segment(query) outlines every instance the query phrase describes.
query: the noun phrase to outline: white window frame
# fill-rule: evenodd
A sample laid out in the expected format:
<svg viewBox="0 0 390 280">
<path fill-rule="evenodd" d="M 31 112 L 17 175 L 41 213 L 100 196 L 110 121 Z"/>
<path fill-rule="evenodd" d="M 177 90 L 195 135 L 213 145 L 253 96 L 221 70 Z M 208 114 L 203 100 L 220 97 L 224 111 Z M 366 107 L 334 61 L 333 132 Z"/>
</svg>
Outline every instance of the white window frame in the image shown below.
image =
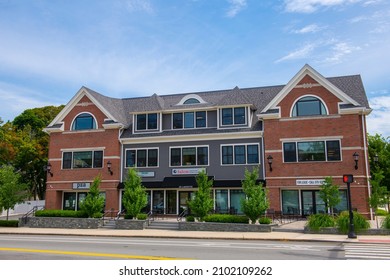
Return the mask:
<svg viewBox="0 0 390 280">
<path fill-rule="evenodd" d="M 248 121 L 249 117 L 248 106 L 235 106 L 233 107 L 227 107 L 219 108 L 219 115 L 218 113 L 219 119 L 219 127 L 224 128 L 228 128 L 239 127 L 239 128 L 248 126 Z M 245 116 L 245 123 L 241 124 L 235 124 L 235 121 L 234 110 L 238 108 L 244 108 Z M 225 125 L 227 124 L 223 124 L 223 109 L 232 109 L 232 119 L 233 123 L 231 124 Z"/>
<path fill-rule="evenodd" d="M 201 166 L 199 167 L 206 166 L 210 166 L 210 150 L 209 145 L 191 145 L 189 146 L 173 146 L 169 147 L 169 167 L 175 168 L 182 167 L 194 167 Z M 182 153 L 182 149 L 185 148 L 195 148 L 196 152 L 196 165 L 183 165 L 182 158 L 183 154 Z M 197 149 L 201 147 L 203 148 L 206 147 L 207 149 L 207 158 L 208 160 L 207 165 L 198 165 L 198 154 Z M 171 150 L 176 148 L 180 148 L 181 150 L 181 155 L 180 153 L 181 159 L 181 164 L 179 165 L 171 165 Z"/>
<path fill-rule="evenodd" d="M 171 114 L 171 126 L 172 130 L 180 130 L 197 129 L 203 129 L 208 128 L 207 122 L 208 116 L 206 115 L 208 115 L 206 110 L 199 110 L 195 111 L 191 111 L 179 112 L 175 112 Z M 205 124 L 207 124 L 203 127 L 197 127 L 196 124 L 196 113 L 199 112 L 204 112 L 205 114 Z M 194 114 L 194 118 L 193 123 L 194 127 L 190 128 L 186 128 L 185 125 L 185 113 L 192 113 Z M 174 119 L 174 114 L 181 114 L 182 116 L 183 127 L 181 128 L 174 128 L 174 123 L 173 125 Z"/>
<path fill-rule="evenodd" d="M 133 131 L 134 133 L 153 132 L 158 132 L 160 128 L 160 124 L 161 114 L 157 112 L 142 112 L 144 113 L 140 113 L 134 114 L 133 119 Z M 155 129 L 149 129 L 148 127 L 148 123 L 149 115 L 152 114 L 156 114 L 157 116 L 157 128 Z M 139 115 L 146 115 L 146 129 L 142 130 L 144 129 L 138 130 L 137 127 L 137 120 Z"/>
<path fill-rule="evenodd" d="M 70 170 L 89 169 L 103 169 L 104 167 L 104 157 L 105 159 L 104 153 L 104 149 L 76 149 L 74 150 L 64 150 L 62 151 L 61 162 L 61 170 Z M 74 153 L 78 153 L 76 152 L 91 152 L 92 154 L 92 167 L 88 168 L 74 168 Z M 99 151 L 103 153 L 102 158 L 102 167 L 93 167 L 94 163 L 94 152 L 98 152 Z M 71 162 L 71 168 L 64 168 L 64 153 L 72 153 Z"/>
<path fill-rule="evenodd" d="M 233 166 L 252 165 L 258 165 L 261 163 L 260 148 L 260 144 L 258 143 L 237 143 L 233 144 L 221 144 L 220 147 L 220 162 L 221 166 Z M 236 146 L 245 146 L 245 163 L 241 164 L 236 164 L 235 161 L 235 156 L 234 147 Z M 247 146 L 257 146 L 258 148 L 258 163 L 248 163 L 248 159 Z M 224 164 L 223 161 L 223 147 L 232 147 L 233 149 L 233 163 L 231 164 Z"/>
<path fill-rule="evenodd" d="M 97 130 L 99 127 L 96 117 L 92 113 L 85 111 L 86 112 L 81 112 L 76 115 L 73 119 L 70 126 L 69 130 L 72 131 L 78 132 L 89 131 Z M 91 116 L 94 120 L 95 124 L 95 128 L 89 129 L 84 129 L 78 130 L 73 128 L 76 120 L 81 114 L 87 114 Z"/>
<path fill-rule="evenodd" d="M 149 147 L 147 148 L 126 148 L 125 150 L 124 161 L 124 165 L 126 169 L 133 168 L 159 168 L 160 155 L 159 148 L 160 147 Z M 127 152 L 129 151 L 138 151 L 139 150 L 145 150 L 147 151 L 146 158 L 146 166 L 142 166 L 138 167 L 137 164 L 137 152 L 136 153 L 135 165 L 133 166 L 127 166 Z M 150 150 L 157 150 L 157 165 L 155 166 L 148 166 L 148 151 Z"/>
</svg>

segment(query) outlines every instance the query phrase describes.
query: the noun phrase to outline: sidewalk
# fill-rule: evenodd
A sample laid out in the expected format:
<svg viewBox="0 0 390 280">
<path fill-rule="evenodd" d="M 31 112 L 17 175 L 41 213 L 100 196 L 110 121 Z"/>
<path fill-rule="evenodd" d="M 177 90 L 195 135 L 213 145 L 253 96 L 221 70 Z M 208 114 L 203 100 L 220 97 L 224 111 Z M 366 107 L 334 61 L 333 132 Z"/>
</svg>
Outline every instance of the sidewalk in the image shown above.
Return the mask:
<svg viewBox="0 0 390 280">
<path fill-rule="evenodd" d="M 16 228 L 0 227 L 0 234 L 27 234 L 52 235 L 94 236 L 121 237 L 129 237 L 172 238 L 205 239 L 229 239 L 252 240 L 267 240 L 290 241 L 322 241 L 345 242 L 356 242 L 379 243 L 390 243 L 390 236 L 375 235 L 358 235 L 357 239 L 349 239 L 347 235 L 327 234 L 307 234 L 302 232 L 304 227 L 305 221 L 298 221 L 291 223 L 280 225 L 276 231 L 268 232 L 219 232 L 197 231 L 158 230 L 154 229 L 134 230 L 129 230 L 107 229 L 103 228 L 95 229 L 71 229 L 49 228 L 32 228 L 24 227 Z"/>
</svg>

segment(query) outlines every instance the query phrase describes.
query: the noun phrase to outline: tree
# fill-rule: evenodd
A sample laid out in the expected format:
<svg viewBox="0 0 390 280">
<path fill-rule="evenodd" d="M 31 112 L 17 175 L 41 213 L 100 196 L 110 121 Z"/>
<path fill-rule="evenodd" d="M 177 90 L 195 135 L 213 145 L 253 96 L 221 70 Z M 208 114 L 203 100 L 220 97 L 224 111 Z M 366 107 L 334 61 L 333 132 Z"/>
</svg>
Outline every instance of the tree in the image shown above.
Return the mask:
<svg viewBox="0 0 390 280">
<path fill-rule="evenodd" d="M 188 202 L 189 207 L 191 211 L 199 220 L 199 221 L 203 221 L 204 217 L 213 209 L 214 200 L 213 202 L 212 196 L 211 189 L 213 185 L 213 180 L 208 178 L 206 172 L 202 169 L 196 177 L 196 179 L 198 190 L 195 194 L 195 196 L 192 200 Z"/>
<path fill-rule="evenodd" d="M 145 189 L 142 184 L 142 181 L 135 168 L 129 168 L 128 175 L 124 183 L 123 203 L 126 210 L 126 214 L 132 216 L 135 220 L 138 214 L 142 212 L 141 211 L 147 204 L 147 194 Z"/>
<path fill-rule="evenodd" d="M 388 192 L 386 187 L 382 185 L 382 182 L 384 178 L 383 172 L 384 171 L 380 170 L 378 171 L 373 173 L 370 180 L 371 186 L 371 194 L 369 200 L 369 205 L 372 209 L 373 207 L 374 213 L 381 206 L 386 204 L 390 202 L 388 201 L 389 197 L 389 192 Z M 377 228 L 378 226 L 378 219 L 377 221 Z"/>
<path fill-rule="evenodd" d="M 9 217 L 9 209 L 14 209 L 15 205 L 24 201 L 27 196 L 27 192 L 28 186 L 22 183 L 20 183 L 21 177 L 19 173 L 15 173 L 13 167 L 3 165 L 5 166 L 0 167 L 0 211 L 7 210 L 7 221 Z"/>
<path fill-rule="evenodd" d="M 246 197 L 241 200 L 242 209 L 245 215 L 251 220 L 252 224 L 255 224 L 256 222 L 265 212 L 269 207 L 269 202 L 267 198 L 267 193 L 262 184 L 261 183 L 257 184 L 258 176 L 258 169 L 254 168 L 251 173 L 245 169 L 245 178 L 242 183 L 242 187 Z"/>
<path fill-rule="evenodd" d="M 324 201 L 326 209 L 326 212 L 328 213 L 330 212 L 333 216 L 333 209 L 336 205 L 340 203 L 341 200 L 339 191 L 339 187 L 338 185 L 334 185 L 333 182 L 332 177 L 326 177 L 325 180 L 320 187 L 319 195 L 322 200 Z"/>
<path fill-rule="evenodd" d="M 101 175 L 96 176 L 94 180 L 84 201 L 81 202 L 80 206 L 80 210 L 84 212 L 90 218 L 97 218 L 101 217 L 101 214 L 104 208 L 105 201 L 104 197 L 100 195 L 99 187 L 102 179 L 101 180 Z"/>
</svg>

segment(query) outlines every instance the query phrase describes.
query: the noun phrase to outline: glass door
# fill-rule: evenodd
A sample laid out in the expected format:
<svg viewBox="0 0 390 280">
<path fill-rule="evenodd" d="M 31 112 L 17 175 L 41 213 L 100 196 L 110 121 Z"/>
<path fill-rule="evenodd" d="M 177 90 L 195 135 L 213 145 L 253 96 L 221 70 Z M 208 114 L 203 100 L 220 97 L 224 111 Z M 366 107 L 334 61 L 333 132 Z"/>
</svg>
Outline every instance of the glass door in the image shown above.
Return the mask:
<svg viewBox="0 0 390 280">
<path fill-rule="evenodd" d="M 188 204 L 187 202 L 192 198 L 193 194 L 193 192 L 191 191 L 183 191 L 179 192 L 179 215 L 183 210 L 188 209 Z"/>
<path fill-rule="evenodd" d="M 314 194 L 313 191 L 302 191 L 301 196 L 302 194 L 302 206 L 303 216 L 311 215 L 311 214 L 315 213 L 314 208 L 315 204 L 314 203 L 315 197 L 312 195 Z"/>
<path fill-rule="evenodd" d="M 167 198 L 167 214 L 177 214 L 177 191 L 175 190 L 169 190 L 166 192 Z"/>
</svg>

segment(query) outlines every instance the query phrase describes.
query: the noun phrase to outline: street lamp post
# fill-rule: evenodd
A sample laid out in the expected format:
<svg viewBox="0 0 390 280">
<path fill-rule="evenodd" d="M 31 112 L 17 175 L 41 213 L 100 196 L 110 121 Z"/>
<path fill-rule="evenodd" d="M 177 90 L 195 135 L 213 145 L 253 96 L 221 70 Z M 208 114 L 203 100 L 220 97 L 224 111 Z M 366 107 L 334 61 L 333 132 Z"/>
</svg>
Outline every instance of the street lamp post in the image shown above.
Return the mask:
<svg viewBox="0 0 390 280">
<path fill-rule="evenodd" d="M 353 181 L 353 175 L 343 175 L 343 182 L 347 184 L 348 201 L 349 215 L 349 223 L 348 238 L 357 238 L 354 227 L 353 219 L 353 215 L 351 199 L 350 183 L 354 182 Z"/>
</svg>

